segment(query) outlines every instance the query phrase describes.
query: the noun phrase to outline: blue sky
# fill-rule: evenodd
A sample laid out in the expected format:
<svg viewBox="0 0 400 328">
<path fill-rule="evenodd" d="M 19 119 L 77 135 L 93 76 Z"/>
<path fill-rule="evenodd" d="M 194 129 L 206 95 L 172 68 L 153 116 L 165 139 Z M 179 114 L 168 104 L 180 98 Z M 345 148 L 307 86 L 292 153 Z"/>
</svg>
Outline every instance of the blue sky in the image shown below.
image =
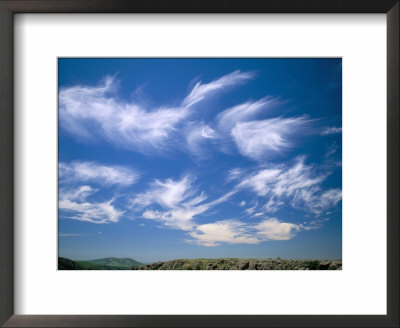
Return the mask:
<svg viewBox="0 0 400 328">
<path fill-rule="evenodd" d="M 342 113 L 341 58 L 298 59 L 251 58 L 247 59 L 89 59 L 63 58 L 58 61 L 59 103 L 59 255 L 73 259 L 91 259 L 111 256 L 132 258 L 145 262 L 182 258 L 261 257 L 341 259 L 342 253 Z"/>
</svg>

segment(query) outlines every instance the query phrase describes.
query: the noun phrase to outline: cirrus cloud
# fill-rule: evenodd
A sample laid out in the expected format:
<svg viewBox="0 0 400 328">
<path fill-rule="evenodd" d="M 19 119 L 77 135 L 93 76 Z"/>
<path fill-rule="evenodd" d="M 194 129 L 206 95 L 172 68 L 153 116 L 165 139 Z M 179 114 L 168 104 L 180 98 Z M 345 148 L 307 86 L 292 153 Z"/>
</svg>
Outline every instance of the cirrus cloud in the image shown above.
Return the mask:
<svg viewBox="0 0 400 328">
<path fill-rule="evenodd" d="M 117 84 L 116 77 L 108 76 L 98 86 L 75 86 L 61 89 L 59 93 L 59 111 L 60 127 L 79 139 L 88 140 L 103 139 L 125 149 L 136 151 L 147 154 L 153 151 L 161 152 L 173 135 L 177 134 L 178 126 L 193 113 L 192 107 L 212 94 L 241 83 L 252 78 L 255 73 L 235 71 L 207 84 L 197 83 L 191 91 L 183 100 L 179 106 L 161 105 L 155 108 L 148 108 L 141 103 L 125 102 L 119 99 L 116 94 Z"/>
<path fill-rule="evenodd" d="M 293 146 L 294 142 L 293 138 L 306 128 L 310 124 L 310 120 L 304 117 L 295 117 L 291 118 L 273 118 L 259 121 L 241 122 L 236 124 L 231 133 L 240 153 L 244 156 L 246 156 L 255 160 L 260 160 L 279 151 L 285 150 Z"/>
<path fill-rule="evenodd" d="M 99 190 L 94 189 L 89 186 L 82 186 L 72 190 L 60 190 L 58 206 L 60 210 L 64 211 L 65 214 L 60 217 L 81 221 L 100 224 L 109 223 L 114 223 L 118 222 L 123 213 L 122 211 L 116 209 L 113 205 L 114 198 L 104 202 L 91 202 L 87 198 Z"/>
<path fill-rule="evenodd" d="M 59 178 L 61 183 L 78 181 L 81 182 L 85 182 L 90 181 L 98 184 L 111 185 L 119 185 L 126 186 L 134 184 L 139 179 L 139 173 L 135 170 L 127 167 L 116 165 L 106 165 L 91 161 L 73 161 L 69 163 L 63 162 L 59 163 Z"/>
</svg>

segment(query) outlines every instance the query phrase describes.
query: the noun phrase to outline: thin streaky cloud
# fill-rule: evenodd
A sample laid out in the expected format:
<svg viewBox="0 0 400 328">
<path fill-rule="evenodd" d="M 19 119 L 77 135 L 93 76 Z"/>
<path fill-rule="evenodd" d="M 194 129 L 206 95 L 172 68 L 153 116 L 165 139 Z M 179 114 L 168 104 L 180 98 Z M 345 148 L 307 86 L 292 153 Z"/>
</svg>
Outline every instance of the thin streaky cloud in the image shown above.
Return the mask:
<svg viewBox="0 0 400 328">
<path fill-rule="evenodd" d="M 244 172 L 243 171 L 241 168 L 233 168 L 229 170 L 227 176 L 227 182 L 229 182 L 237 180 L 242 176 Z"/>
<path fill-rule="evenodd" d="M 87 234 L 70 233 L 69 233 L 61 233 L 60 232 L 59 237 L 76 237 L 87 236 Z"/>
<path fill-rule="evenodd" d="M 291 203 L 294 207 L 301 208 L 306 208 L 315 214 L 319 215 L 323 212 L 337 205 L 342 199 L 342 190 L 338 188 L 334 188 L 323 191 L 319 188 L 311 188 L 297 191 Z"/>
<path fill-rule="evenodd" d="M 217 123 L 218 129 L 226 133 L 230 134 L 232 129 L 240 122 L 246 122 L 254 119 L 263 112 L 266 113 L 271 114 L 271 109 L 275 108 L 279 104 L 279 100 L 273 97 L 269 96 L 253 102 L 249 101 L 229 108 L 218 114 L 216 119 Z"/>
<path fill-rule="evenodd" d="M 208 96 L 218 91 L 224 90 L 225 88 L 239 84 L 251 79 L 255 76 L 254 72 L 242 72 L 238 70 L 226 75 L 225 75 L 220 78 L 208 83 L 204 84 L 200 82 L 197 83 L 186 98 L 184 100 L 182 104 L 185 107 L 190 107 L 206 98 Z"/>
<path fill-rule="evenodd" d="M 274 196 L 270 198 L 265 205 L 265 210 L 269 213 L 274 213 L 280 209 L 285 203 L 277 197 L 274 197 Z"/>
<path fill-rule="evenodd" d="M 144 193 L 137 194 L 132 201 L 131 207 L 135 212 L 144 209 L 141 216 L 146 219 L 158 221 L 171 228 L 185 230 L 190 230 L 193 226 L 193 217 L 206 211 L 210 207 L 200 204 L 208 198 L 204 193 L 196 194 L 197 190 L 193 185 L 194 180 L 191 176 L 187 175 L 179 180 L 168 179 L 164 181 L 158 180 L 153 181 L 149 190 Z M 161 206 L 159 209 L 151 209 L 155 205 Z"/>
<path fill-rule="evenodd" d="M 60 190 L 58 206 L 62 212 L 60 216 L 62 218 L 67 218 L 75 220 L 89 222 L 98 224 L 111 223 L 117 223 L 124 212 L 117 209 L 113 206 L 114 198 L 104 202 L 92 202 L 88 200 L 88 197 L 96 193 L 98 191 L 88 186 L 82 186 L 74 190 Z"/>
<path fill-rule="evenodd" d="M 117 88 L 115 78 L 108 77 L 102 85 L 95 87 L 78 86 L 61 89 L 59 96 L 59 104 L 60 124 L 62 128 L 79 138 L 88 139 L 103 139 L 124 148 L 144 152 L 150 147 L 155 148 L 160 147 L 174 130 L 177 124 L 190 114 L 185 108 L 161 107 L 149 110 L 136 103 L 124 103 L 116 99 L 113 91 Z"/>
<path fill-rule="evenodd" d="M 215 200 L 206 202 L 208 198 L 204 192 L 199 192 L 197 187 L 193 185 L 194 178 L 188 175 L 178 180 L 168 179 L 164 181 L 156 180 L 151 184 L 150 188 L 147 192 L 136 195 L 132 201 L 131 208 L 135 211 L 143 210 L 142 217 L 146 219 L 159 221 L 168 227 L 187 231 L 192 229 L 195 225 L 195 218 L 199 215 L 204 213 L 210 209 L 226 201 L 239 191 L 234 189 L 224 194 Z M 154 204 L 161 207 L 158 209 L 154 209 Z"/>
<path fill-rule="evenodd" d="M 146 108 L 141 104 L 132 102 L 128 103 L 118 100 L 115 94 L 117 87 L 116 77 L 107 77 L 97 86 L 75 86 L 61 89 L 59 93 L 59 118 L 61 127 L 79 139 L 87 139 L 96 140 L 103 139 L 123 148 L 148 154 L 156 150 L 160 152 L 165 149 L 172 136 L 178 133 L 178 125 L 187 119 L 193 112 L 191 106 L 201 101 L 211 94 L 250 79 L 254 74 L 250 72 L 243 72 L 235 71 L 207 84 L 198 83 L 184 100 L 180 106 L 161 105 L 156 108 Z M 211 130 L 207 130 L 204 135 L 208 135 Z"/>
<path fill-rule="evenodd" d="M 246 177 L 237 185 L 236 189 L 249 189 L 255 193 L 259 198 L 265 201 L 264 210 L 270 213 L 276 213 L 283 205 L 288 204 L 297 209 L 307 210 L 317 215 L 330 208 L 336 206 L 341 199 L 341 189 L 337 188 L 323 191 L 322 184 L 326 179 L 329 173 L 318 172 L 314 166 L 305 164 L 305 157 L 299 157 L 293 166 L 289 167 L 280 165 L 266 169 L 262 169 Z M 255 207 L 247 209 L 249 214 L 254 214 Z"/>
<path fill-rule="evenodd" d="M 136 183 L 139 177 L 139 173 L 135 169 L 117 165 L 108 165 L 87 161 L 73 161 L 68 163 L 63 162 L 59 163 L 59 178 L 61 183 L 74 182 L 85 182 L 89 181 L 104 185 L 117 185 L 128 186 Z"/>
<path fill-rule="evenodd" d="M 321 132 L 321 135 L 328 135 L 342 133 L 342 128 L 340 127 L 326 127 L 328 128 L 324 128 Z"/>
<path fill-rule="evenodd" d="M 175 208 L 185 200 L 193 196 L 195 192 L 192 187 L 193 181 L 194 180 L 190 175 L 186 175 L 180 180 L 167 179 L 163 181 L 157 179 L 152 182 L 150 188 L 147 192 L 136 195 L 132 202 L 132 206 L 138 206 L 142 208 L 149 205 L 153 203 L 157 203 L 165 208 Z"/>
</svg>

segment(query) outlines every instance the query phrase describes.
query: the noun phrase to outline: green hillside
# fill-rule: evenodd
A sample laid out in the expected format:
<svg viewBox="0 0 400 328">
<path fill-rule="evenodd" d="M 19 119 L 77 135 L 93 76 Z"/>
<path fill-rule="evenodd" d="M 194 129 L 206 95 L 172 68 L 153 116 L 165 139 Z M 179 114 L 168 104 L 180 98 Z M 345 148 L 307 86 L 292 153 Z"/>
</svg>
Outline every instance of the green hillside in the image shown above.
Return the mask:
<svg viewBox="0 0 400 328">
<path fill-rule="evenodd" d="M 61 270 L 84 270 L 82 266 L 76 262 L 66 258 L 60 257 L 58 259 L 58 269 Z"/>
<path fill-rule="evenodd" d="M 118 259 L 120 258 L 109 258 L 93 260 L 83 261 L 75 261 L 62 257 L 58 257 L 58 269 L 61 270 L 130 270 L 133 266 L 143 265 L 143 264 L 132 259 L 128 258 Z"/>
</svg>

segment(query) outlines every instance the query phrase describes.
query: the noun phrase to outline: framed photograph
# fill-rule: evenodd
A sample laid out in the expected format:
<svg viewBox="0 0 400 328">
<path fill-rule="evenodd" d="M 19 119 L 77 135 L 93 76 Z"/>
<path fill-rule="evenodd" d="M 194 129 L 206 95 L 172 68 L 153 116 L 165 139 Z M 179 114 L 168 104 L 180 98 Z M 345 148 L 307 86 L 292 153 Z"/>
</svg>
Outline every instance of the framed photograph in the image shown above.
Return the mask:
<svg viewBox="0 0 400 328">
<path fill-rule="evenodd" d="M 399 1 L 312 1 L 305 3 L 297 0 L 249 2 L 119 1 L 16 1 L 1 1 L 1 156 L 0 285 L 0 323 L 6 327 L 70 326 L 75 327 L 208 326 L 323 327 L 342 326 L 363 327 L 399 327 L 399 288 L 398 284 L 399 218 Z"/>
<path fill-rule="evenodd" d="M 58 58 L 59 102 L 58 169 L 58 270 L 126 270 L 341 270 L 342 174 L 341 124 L 342 112 L 342 58 L 206 58 Z M 307 234 L 305 239 L 295 237 L 303 232 Z"/>
</svg>

